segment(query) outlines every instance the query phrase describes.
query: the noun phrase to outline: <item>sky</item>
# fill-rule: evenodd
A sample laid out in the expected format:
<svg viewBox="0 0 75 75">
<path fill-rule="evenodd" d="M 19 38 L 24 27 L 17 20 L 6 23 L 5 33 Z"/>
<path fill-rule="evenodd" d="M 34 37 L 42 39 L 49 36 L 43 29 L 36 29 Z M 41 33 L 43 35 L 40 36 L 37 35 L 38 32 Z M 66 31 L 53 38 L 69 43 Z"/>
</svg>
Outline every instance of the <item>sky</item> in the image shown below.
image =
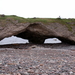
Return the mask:
<svg viewBox="0 0 75 75">
<path fill-rule="evenodd" d="M 75 0 L 0 0 L 0 14 L 11 15 L 15 15 L 26 18 L 38 17 L 41 18 L 56 18 L 60 16 L 62 18 L 75 18 Z"/>
</svg>

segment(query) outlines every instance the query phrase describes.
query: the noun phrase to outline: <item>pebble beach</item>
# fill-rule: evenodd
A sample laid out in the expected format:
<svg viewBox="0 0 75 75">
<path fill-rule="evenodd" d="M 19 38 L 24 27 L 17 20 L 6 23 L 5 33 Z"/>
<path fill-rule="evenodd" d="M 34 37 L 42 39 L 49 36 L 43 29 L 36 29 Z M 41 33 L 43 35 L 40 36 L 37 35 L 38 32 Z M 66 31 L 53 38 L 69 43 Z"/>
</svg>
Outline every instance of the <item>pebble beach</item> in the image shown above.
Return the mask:
<svg viewBox="0 0 75 75">
<path fill-rule="evenodd" d="M 13 44 L 9 45 L 0 46 L 0 75 L 75 75 L 75 47 L 74 45 L 62 44 L 50 44 L 52 45 L 47 44 L 43 45 L 27 44 L 16 44 L 12 45 Z"/>
</svg>

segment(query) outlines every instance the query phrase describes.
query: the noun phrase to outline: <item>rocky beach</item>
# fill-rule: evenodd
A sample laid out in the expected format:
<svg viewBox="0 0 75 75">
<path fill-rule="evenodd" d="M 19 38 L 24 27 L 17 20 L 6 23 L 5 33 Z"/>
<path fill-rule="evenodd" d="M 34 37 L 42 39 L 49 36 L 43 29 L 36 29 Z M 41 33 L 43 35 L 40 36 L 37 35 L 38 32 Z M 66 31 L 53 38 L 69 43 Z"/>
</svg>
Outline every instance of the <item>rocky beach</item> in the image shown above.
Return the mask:
<svg viewBox="0 0 75 75">
<path fill-rule="evenodd" d="M 75 75 L 75 47 L 74 45 L 64 44 L 39 44 L 41 45 L 37 44 L 12 44 L 10 45 L 6 45 L 0 46 L 0 75 Z"/>
</svg>

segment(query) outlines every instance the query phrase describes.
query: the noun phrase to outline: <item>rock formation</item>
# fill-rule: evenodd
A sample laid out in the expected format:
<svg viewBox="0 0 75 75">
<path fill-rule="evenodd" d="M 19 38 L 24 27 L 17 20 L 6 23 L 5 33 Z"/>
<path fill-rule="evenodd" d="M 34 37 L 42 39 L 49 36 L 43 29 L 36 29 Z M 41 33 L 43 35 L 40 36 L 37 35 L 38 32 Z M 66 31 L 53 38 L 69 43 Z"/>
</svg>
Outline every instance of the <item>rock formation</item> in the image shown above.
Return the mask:
<svg viewBox="0 0 75 75">
<path fill-rule="evenodd" d="M 18 37 L 25 38 L 23 39 L 27 39 L 30 41 L 28 42 L 34 43 L 38 43 L 39 44 L 44 43 L 45 39 L 50 38 L 55 38 L 55 37 L 62 41 L 63 42 L 65 42 L 71 44 L 75 44 L 75 25 L 71 25 L 70 27 L 72 28 L 70 29 L 66 26 L 68 25 L 64 25 L 60 23 L 57 23 L 59 22 L 53 23 L 45 24 L 41 22 L 29 23 L 18 23 L 17 21 L 8 19 L 7 20 L 4 24 L 3 21 L 0 21 L 0 40 L 1 40 L 6 37 L 10 37 L 10 36 L 14 35 Z"/>
</svg>

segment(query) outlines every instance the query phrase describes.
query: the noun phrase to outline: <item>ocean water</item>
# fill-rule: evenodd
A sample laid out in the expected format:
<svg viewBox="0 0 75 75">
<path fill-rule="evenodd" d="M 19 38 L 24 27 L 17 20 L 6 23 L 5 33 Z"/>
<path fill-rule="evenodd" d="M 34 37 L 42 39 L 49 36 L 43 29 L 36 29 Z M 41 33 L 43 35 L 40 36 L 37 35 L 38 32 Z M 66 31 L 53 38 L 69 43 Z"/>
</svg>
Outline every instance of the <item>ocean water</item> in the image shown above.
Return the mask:
<svg viewBox="0 0 75 75">
<path fill-rule="evenodd" d="M 55 38 L 50 38 L 46 39 L 44 43 L 62 43 L 59 39 Z"/>
<path fill-rule="evenodd" d="M 19 38 L 15 36 L 10 36 L 12 37 L 4 38 L 4 39 L 0 41 L 0 45 L 11 44 L 22 43 L 26 44 L 24 43 L 29 43 L 29 41 L 21 38 Z"/>
<path fill-rule="evenodd" d="M 11 44 L 12 44 L 20 43 L 25 44 L 30 42 L 26 39 L 19 38 L 15 36 L 10 36 L 12 37 L 4 38 L 4 39 L 0 41 L 0 45 Z M 56 38 L 50 38 L 46 39 L 44 43 L 46 44 L 47 43 L 61 43 L 61 41 Z"/>
</svg>

